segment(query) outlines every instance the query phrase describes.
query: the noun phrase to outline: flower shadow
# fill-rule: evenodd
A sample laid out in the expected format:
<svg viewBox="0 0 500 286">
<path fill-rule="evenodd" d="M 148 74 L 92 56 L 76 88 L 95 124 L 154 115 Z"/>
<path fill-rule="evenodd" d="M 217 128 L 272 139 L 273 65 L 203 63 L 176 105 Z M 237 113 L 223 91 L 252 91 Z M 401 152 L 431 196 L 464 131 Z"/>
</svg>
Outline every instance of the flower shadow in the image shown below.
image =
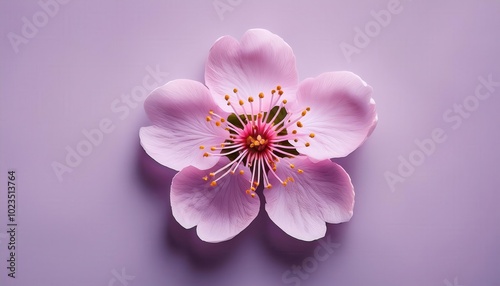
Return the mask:
<svg viewBox="0 0 500 286">
<path fill-rule="evenodd" d="M 217 243 L 208 243 L 199 239 L 196 233 L 196 228 L 188 229 L 183 228 L 174 218 L 171 211 L 169 200 L 171 182 L 177 171 L 171 169 L 161 165 L 147 155 L 147 153 L 139 146 L 137 170 L 139 178 L 144 185 L 144 191 L 156 201 L 161 201 L 167 208 L 165 215 L 165 230 L 162 238 L 164 250 L 169 254 L 176 253 L 183 255 L 187 255 L 193 267 L 200 271 L 207 271 L 220 266 L 225 263 L 245 237 L 252 233 L 248 229 L 231 240 L 225 242 Z"/>
<path fill-rule="evenodd" d="M 270 220 L 265 210 L 265 200 L 261 188 L 257 192 L 261 199 L 261 208 L 258 216 L 247 228 L 231 240 L 219 243 L 208 243 L 200 240 L 196 233 L 196 228 L 185 229 L 175 220 L 169 206 L 165 214 L 165 230 L 162 238 L 164 251 L 170 255 L 174 253 L 187 256 L 192 266 L 196 271 L 205 272 L 224 266 L 243 244 L 251 240 L 260 243 L 267 251 L 268 258 L 288 267 L 293 264 L 300 264 L 304 259 L 313 255 L 316 248 L 321 244 L 320 240 L 308 242 L 295 239 L 284 232 Z M 148 156 L 141 147 L 139 147 L 138 158 L 138 175 L 144 186 L 145 191 L 155 200 L 159 201 L 168 206 L 171 182 L 177 172 L 161 165 Z M 342 245 L 350 223 L 342 224 L 327 224 L 327 231 L 325 239 Z M 336 160 L 351 176 L 355 174 L 356 170 L 355 160 L 360 157 L 355 152 L 347 158 Z"/>
<path fill-rule="evenodd" d="M 189 229 L 185 229 L 179 224 L 175 220 L 170 212 L 169 212 L 165 229 L 164 237 L 163 237 L 165 249 L 169 253 L 175 252 L 187 255 L 193 268 L 200 271 L 209 271 L 225 264 L 232 253 L 234 253 L 234 249 L 241 243 L 241 237 L 238 237 L 229 241 L 218 243 L 208 243 L 199 239 L 196 233 L 196 228 Z"/>
<path fill-rule="evenodd" d="M 144 187 L 145 188 L 141 188 L 146 191 L 151 196 L 155 199 L 164 201 L 168 199 L 169 191 L 172 180 L 175 175 L 177 171 L 171 169 L 163 166 L 158 163 L 149 156 L 144 150 L 141 146 L 138 146 L 138 151 L 137 158 L 138 162 L 137 167 L 137 172 L 139 180 L 143 183 Z"/>
<path fill-rule="evenodd" d="M 289 268 L 292 264 L 300 264 L 308 257 L 313 256 L 317 247 L 322 245 L 322 240 L 331 242 L 342 245 L 347 230 L 349 226 L 347 223 L 339 224 L 327 224 L 327 231 L 325 237 L 318 240 L 310 241 L 302 241 L 288 235 L 272 222 L 266 214 L 265 215 L 267 220 L 265 234 L 262 238 L 262 245 L 267 248 L 269 258 L 278 262 Z"/>
<path fill-rule="evenodd" d="M 290 236 L 283 231 L 271 221 L 264 208 L 262 208 L 259 216 L 264 216 L 266 224 L 264 234 L 262 237 L 262 244 L 268 249 L 269 257 L 287 266 L 294 264 L 301 264 L 305 258 L 313 256 L 316 248 L 326 241 L 341 245 L 344 243 L 346 235 L 350 226 L 349 222 L 338 224 L 327 224 L 327 231 L 325 237 L 321 239 L 309 242 L 296 239 Z M 344 168 L 351 178 L 356 178 L 359 172 L 358 163 L 362 156 L 362 147 L 353 152 L 347 157 L 332 160 Z"/>
</svg>

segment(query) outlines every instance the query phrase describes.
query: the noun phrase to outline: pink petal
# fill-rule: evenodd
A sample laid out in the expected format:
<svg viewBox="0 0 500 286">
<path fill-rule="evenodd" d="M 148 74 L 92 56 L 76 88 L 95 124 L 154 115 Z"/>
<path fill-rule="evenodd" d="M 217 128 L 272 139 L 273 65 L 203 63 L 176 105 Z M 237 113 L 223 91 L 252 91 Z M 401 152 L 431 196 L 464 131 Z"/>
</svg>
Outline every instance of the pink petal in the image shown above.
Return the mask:
<svg viewBox="0 0 500 286">
<path fill-rule="evenodd" d="M 341 166 L 329 160 L 325 160 L 314 163 L 307 157 L 302 156 L 291 159 L 281 159 L 278 164 L 276 174 L 283 180 L 291 178 L 284 187 L 273 174 L 268 174 L 273 188 L 265 189 L 264 193 L 266 200 L 266 210 L 274 223 L 288 234 L 298 239 L 309 241 L 324 237 L 326 230 L 326 223 L 340 223 L 350 220 L 353 214 L 354 198 L 354 190 L 350 178 Z M 294 164 L 294 168 L 290 168 L 290 164 Z"/>
<path fill-rule="evenodd" d="M 227 240 L 232 238 L 246 228 L 257 215 L 260 207 L 260 201 L 258 197 L 253 198 L 244 192 L 250 185 L 250 172 L 248 168 L 240 166 L 234 174 L 228 174 L 220 179 L 215 187 L 210 186 L 211 180 L 206 181 L 201 178 L 207 176 L 210 172 L 214 172 L 228 163 L 230 161 L 224 156 L 214 167 L 208 170 L 200 170 L 191 166 L 182 170 L 173 178 L 171 192 L 171 203 L 173 216 L 184 228 L 190 228 L 197 225 L 197 233 L 200 239 L 209 242 L 218 242 Z M 239 174 L 239 170 L 244 170 L 244 175 Z"/>
<path fill-rule="evenodd" d="M 241 110 L 237 100 L 234 96 L 233 89 L 237 87 L 239 96 L 246 101 L 249 96 L 253 96 L 257 102 L 259 93 L 263 92 L 265 96 L 263 102 L 264 108 L 270 104 L 271 91 L 280 85 L 284 92 L 282 99 L 293 101 L 298 82 L 295 57 L 291 48 L 282 38 L 266 30 L 260 29 L 247 30 L 240 42 L 229 36 L 225 36 L 217 40 L 210 51 L 205 70 L 205 81 L 215 100 L 225 111 L 232 112 L 231 107 L 227 106 L 224 98 L 226 94 L 233 96 L 232 101 L 239 112 Z"/>
<path fill-rule="evenodd" d="M 373 90 L 361 78 L 350 72 L 329 72 L 303 81 L 300 85 L 297 94 L 297 105 L 302 108 L 298 114 L 308 106 L 310 110 L 300 121 L 304 127 L 292 126 L 289 130 L 297 130 L 299 137 L 299 142 L 290 142 L 297 147 L 297 151 L 317 160 L 347 156 L 364 142 L 376 126 L 377 116 L 374 100 L 371 96 Z M 304 147 L 306 142 L 310 143 L 310 147 Z M 314 134 L 314 138 L 310 138 L 310 134 Z"/>
<path fill-rule="evenodd" d="M 207 122 L 206 118 L 211 110 L 226 118 L 227 114 L 220 110 L 213 101 L 208 89 L 201 83 L 190 80 L 174 80 L 154 90 L 145 101 L 145 109 L 148 116 L 154 125 L 140 129 L 141 144 L 147 153 L 159 163 L 172 169 L 179 170 L 190 165 L 203 169 L 209 168 L 216 164 L 219 159 L 215 156 L 204 157 L 203 153 L 210 152 L 210 146 L 217 146 L 225 141 L 229 133 L 221 127 L 216 127 L 213 121 Z M 203 145 L 205 149 L 199 149 Z"/>
</svg>

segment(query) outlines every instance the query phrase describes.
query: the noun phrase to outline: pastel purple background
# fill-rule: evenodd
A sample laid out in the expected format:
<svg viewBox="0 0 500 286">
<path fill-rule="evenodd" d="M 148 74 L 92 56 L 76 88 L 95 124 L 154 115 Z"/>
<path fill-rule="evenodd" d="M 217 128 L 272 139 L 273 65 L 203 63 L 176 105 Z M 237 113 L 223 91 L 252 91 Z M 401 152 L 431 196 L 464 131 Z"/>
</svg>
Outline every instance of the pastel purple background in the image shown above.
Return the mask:
<svg viewBox="0 0 500 286">
<path fill-rule="evenodd" d="M 214 245 L 200 242 L 193 230 L 183 230 L 171 216 L 168 193 L 173 171 L 158 165 L 143 152 L 139 144 L 138 129 L 149 124 L 140 102 L 122 119 L 110 107 L 113 102 L 142 83 L 148 65 L 169 74 L 164 81 L 180 78 L 203 80 L 204 61 L 213 42 L 222 35 L 228 34 L 238 38 L 249 28 L 266 28 L 284 38 L 294 49 L 301 80 L 333 69 L 354 71 L 373 87 L 379 115 L 379 126 L 364 146 L 340 162 L 351 175 L 356 191 L 355 215 L 349 223 L 329 226 L 327 237 L 340 245 L 327 259 L 319 264 L 300 285 L 500 285 L 500 198 L 499 153 L 500 87 L 455 129 L 441 117 L 446 111 L 473 95 L 480 75 L 500 81 L 500 1 L 401 1 L 402 10 L 348 63 L 339 46 L 341 42 L 353 44 L 355 26 L 362 28 L 373 19 L 369 11 L 386 9 L 389 0 L 365 1 L 233 1 L 235 7 L 220 18 L 211 1 L 138 1 L 124 0 L 90 1 L 74 0 L 61 6 L 57 14 L 15 53 L 7 36 L 10 31 L 21 35 L 22 17 L 30 19 L 40 8 L 36 1 L 0 1 L 0 186 L 1 190 L 0 233 L 6 232 L 6 171 L 14 167 L 18 175 L 18 279 L 6 277 L 6 236 L 0 237 L 0 284 L 53 286 L 126 285 L 114 280 L 116 270 L 136 277 L 127 284 L 133 286 L 178 285 L 295 285 L 281 280 L 284 273 L 313 255 L 317 243 L 303 243 L 288 237 L 275 227 L 263 211 L 248 229 L 231 241 Z M 97 128 L 102 118 L 109 118 L 116 128 L 60 183 L 50 165 L 55 161 L 64 163 L 67 145 L 73 148 L 84 138 L 81 131 Z M 400 155 L 407 158 L 416 147 L 414 140 L 428 138 L 436 127 L 443 129 L 447 137 L 414 173 L 392 191 L 383 175 L 387 171 L 397 173 Z"/>
</svg>

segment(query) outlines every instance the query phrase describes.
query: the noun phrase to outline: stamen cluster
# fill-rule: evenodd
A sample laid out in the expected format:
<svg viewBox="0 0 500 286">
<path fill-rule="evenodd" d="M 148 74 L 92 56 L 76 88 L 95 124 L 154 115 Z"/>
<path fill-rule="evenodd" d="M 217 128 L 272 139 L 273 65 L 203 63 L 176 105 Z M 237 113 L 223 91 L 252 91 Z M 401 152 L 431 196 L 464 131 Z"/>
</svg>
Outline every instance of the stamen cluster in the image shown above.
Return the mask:
<svg viewBox="0 0 500 286">
<path fill-rule="evenodd" d="M 288 142 L 292 140 L 296 142 L 303 141 L 306 147 L 310 146 L 306 136 L 300 136 L 295 128 L 291 133 L 286 132 L 294 125 L 298 128 L 304 127 L 300 120 L 310 111 L 309 107 L 302 111 L 295 119 L 291 119 L 294 113 L 286 110 L 287 99 L 280 100 L 284 92 L 279 84 L 271 93 L 271 99 L 268 106 L 264 106 L 263 100 L 265 96 L 264 92 L 259 93 L 257 103 L 251 95 L 245 100 L 239 95 L 237 87 L 233 89 L 232 95 L 226 94 L 224 97 L 228 106 L 232 106 L 233 113 L 227 119 L 210 110 L 205 119 L 209 122 L 213 122 L 217 127 L 224 128 L 228 133 L 226 140 L 217 146 L 210 146 L 210 152 L 205 152 L 203 156 L 227 156 L 231 161 L 220 169 L 205 176 L 201 179 L 209 182 L 212 187 L 217 186 L 217 181 L 229 174 L 234 174 L 241 163 L 246 166 L 252 171 L 250 185 L 246 192 L 253 197 L 258 186 L 262 183 L 267 188 L 271 188 L 267 172 L 271 174 L 282 184 L 286 186 L 288 182 L 293 182 L 293 177 L 282 179 L 276 174 L 277 164 L 282 157 L 293 158 L 299 154 L 294 146 Z M 235 102 L 241 107 L 242 113 L 235 108 Z M 315 134 L 311 133 L 308 138 L 314 138 Z M 298 174 L 302 174 L 303 170 L 297 169 Z M 245 171 L 241 170 L 238 172 L 242 175 Z M 290 168 L 295 169 L 294 165 L 290 164 Z M 200 149 L 205 149 L 205 146 L 200 146 Z"/>
</svg>

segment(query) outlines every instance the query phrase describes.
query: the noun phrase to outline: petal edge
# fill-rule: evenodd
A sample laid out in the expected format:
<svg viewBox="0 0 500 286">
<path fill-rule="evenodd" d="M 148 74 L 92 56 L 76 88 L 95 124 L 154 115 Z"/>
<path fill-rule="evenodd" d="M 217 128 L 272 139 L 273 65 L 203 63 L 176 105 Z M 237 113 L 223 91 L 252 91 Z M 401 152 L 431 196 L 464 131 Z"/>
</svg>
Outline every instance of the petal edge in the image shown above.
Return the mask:
<svg viewBox="0 0 500 286">
<path fill-rule="evenodd" d="M 324 73 L 315 78 L 304 80 L 300 85 L 297 94 L 297 106 L 304 108 L 309 106 L 310 110 L 301 120 L 303 128 L 289 128 L 297 130 L 299 142 L 289 142 L 294 145 L 300 153 L 308 156 L 317 160 L 344 157 L 351 153 L 364 142 L 375 128 L 378 120 L 375 102 L 372 97 L 372 88 L 365 83 L 361 78 L 353 73 L 345 72 L 332 72 Z M 311 146 L 306 147 L 305 141 Z M 309 136 L 314 133 L 313 139 Z"/>
<path fill-rule="evenodd" d="M 231 239 L 245 229 L 253 220 L 257 216 L 260 206 L 260 201 L 258 197 L 253 198 L 246 194 L 245 191 L 249 184 L 250 177 L 248 168 L 241 166 L 235 174 L 229 174 L 218 181 L 215 187 L 210 186 L 210 183 L 201 178 L 211 173 L 230 162 L 227 158 L 222 158 L 215 166 L 208 170 L 200 170 L 194 167 L 188 167 L 180 171 L 172 180 L 171 197 L 172 214 L 179 223 L 186 228 L 197 226 L 197 234 L 203 241 L 215 243 Z M 239 170 L 244 170 L 244 175 L 239 174 Z"/>
<path fill-rule="evenodd" d="M 325 160 L 314 163 L 307 157 L 298 157 L 291 159 L 281 159 L 277 168 L 276 174 L 281 178 L 294 178 L 284 186 L 271 174 L 270 180 L 273 187 L 264 191 L 266 202 L 266 211 L 273 222 L 289 235 L 301 240 L 310 241 L 324 237 L 326 230 L 326 223 L 340 223 L 349 221 L 353 214 L 354 200 L 354 190 L 349 176 L 341 166 L 329 160 Z M 289 167 L 292 163 L 294 168 Z"/>
<path fill-rule="evenodd" d="M 200 145 L 209 148 L 224 142 L 228 135 L 227 131 L 211 122 L 207 122 L 206 118 L 211 110 L 224 117 L 228 117 L 213 101 L 207 88 L 201 83 L 190 80 L 174 80 L 154 90 L 147 98 L 144 105 L 147 114 L 154 125 L 141 128 L 139 133 L 142 146 L 148 154 L 159 163 L 172 169 L 179 170 L 191 165 L 203 169 L 209 168 L 218 162 L 218 158 L 203 156 L 206 150 L 201 150 Z"/>
</svg>

